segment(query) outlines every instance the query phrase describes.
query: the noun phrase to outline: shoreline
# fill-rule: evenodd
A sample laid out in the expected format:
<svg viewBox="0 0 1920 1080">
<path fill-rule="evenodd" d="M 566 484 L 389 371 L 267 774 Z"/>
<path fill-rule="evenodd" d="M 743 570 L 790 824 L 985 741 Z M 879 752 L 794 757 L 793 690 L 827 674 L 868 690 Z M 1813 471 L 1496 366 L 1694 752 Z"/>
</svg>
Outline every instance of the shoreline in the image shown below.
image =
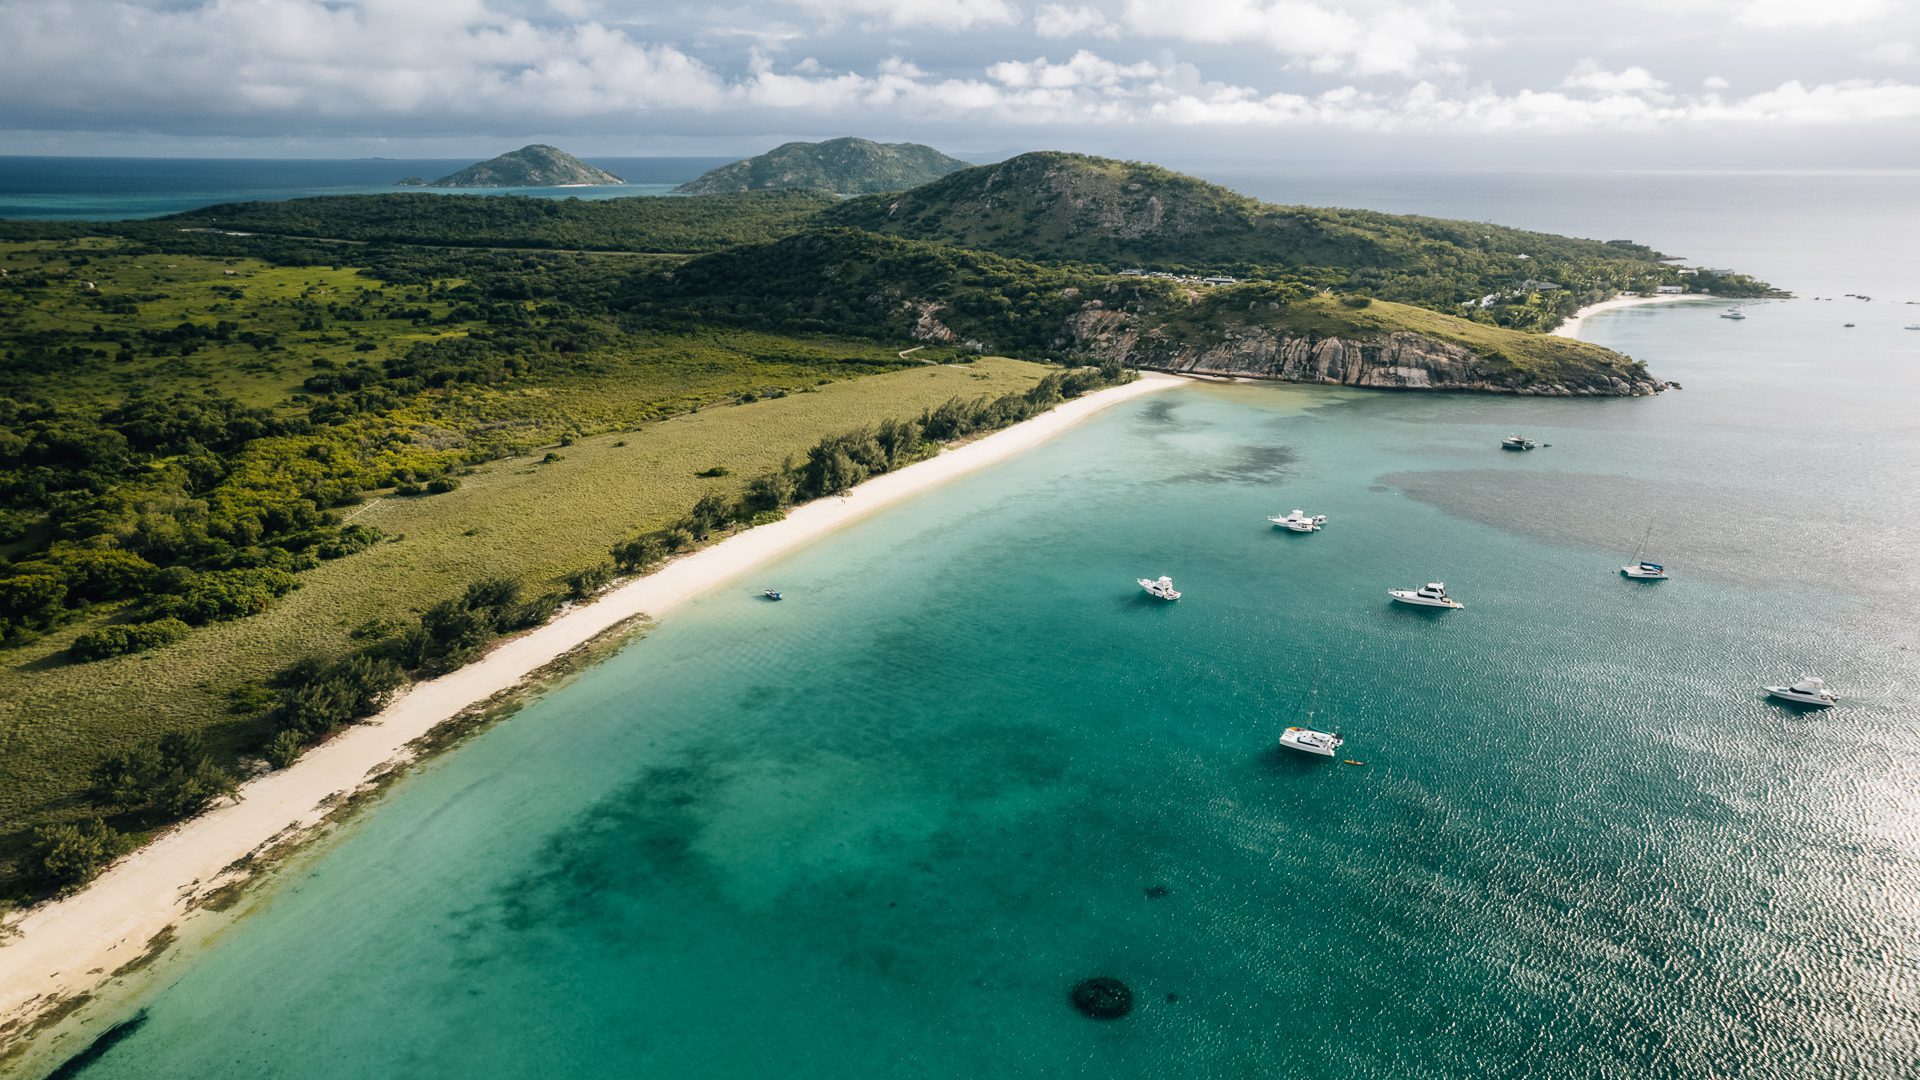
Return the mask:
<svg viewBox="0 0 1920 1080">
<path fill-rule="evenodd" d="M 518 686 L 556 661 L 639 616 L 657 617 L 678 604 L 880 510 L 1033 448 L 1114 404 L 1187 382 L 1176 376 L 1142 371 L 1135 381 L 1075 398 L 1039 416 L 862 483 L 846 493 L 794 507 L 784 519 L 741 532 L 622 584 L 530 631 L 502 642 L 472 664 L 405 688 L 378 713 L 312 748 L 290 767 L 248 780 L 234 799 L 182 823 L 115 863 L 81 891 L 9 915 L 0 925 L 0 1062 L 23 1050 L 31 1039 L 65 1020 L 142 957 L 157 958 L 156 941 L 206 917 L 207 907 L 195 901 L 244 879 L 254 854 L 308 840 L 344 800 L 392 768 L 417 758 L 413 743 L 464 712 Z"/>
<path fill-rule="evenodd" d="M 1616 297 L 1580 308 L 1549 333 L 1553 336 L 1578 339 L 1584 321 L 1591 316 L 1603 312 L 1645 305 L 1679 302 L 1698 302 L 1724 299 L 1707 294 L 1668 294 L 1655 296 L 1625 295 Z"/>
</svg>

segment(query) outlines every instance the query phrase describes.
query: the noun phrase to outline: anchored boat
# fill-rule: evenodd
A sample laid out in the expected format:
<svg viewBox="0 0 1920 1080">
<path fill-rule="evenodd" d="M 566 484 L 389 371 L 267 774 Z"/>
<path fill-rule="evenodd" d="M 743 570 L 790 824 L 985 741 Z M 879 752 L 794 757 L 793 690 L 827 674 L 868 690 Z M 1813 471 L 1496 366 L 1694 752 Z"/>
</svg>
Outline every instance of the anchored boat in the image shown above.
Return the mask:
<svg viewBox="0 0 1920 1080">
<path fill-rule="evenodd" d="M 1768 686 L 1762 687 L 1770 696 L 1790 702 L 1818 707 L 1827 707 L 1836 704 L 1838 700 L 1837 694 L 1826 686 L 1823 679 L 1816 677 L 1804 677 L 1790 685 L 1782 686 Z"/>
<path fill-rule="evenodd" d="M 1537 443 L 1518 435 L 1511 435 L 1502 440 L 1501 447 L 1506 450 L 1525 451 L 1536 448 Z"/>
<path fill-rule="evenodd" d="M 1389 596 L 1396 602 L 1416 606 L 1428 606 L 1457 609 L 1464 608 L 1464 604 L 1455 600 L 1448 595 L 1445 584 L 1440 582 L 1432 582 L 1414 590 L 1389 590 Z"/>
<path fill-rule="evenodd" d="M 1283 747 L 1319 756 L 1332 758 L 1345 741 L 1337 731 L 1330 733 L 1311 728 L 1318 694 L 1317 688 L 1313 691 L 1304 726 L 1289 726 L 1279 737 L 1279 744 Z"/>
<path fill-rule="evenodd" d="M 1284 516 L 1274 516 L 1267 518 L 1272 524 L 1295 532 L 1308 533 L 1319 530 L 1327 520 L 1326 515 L 1307 515 L 1297 508 Z"/>
<path fill-rule="evenodd" d="M 1164 575 L 1157 579 L 1137 579 L 1139 584 L 1149 595 L 1161 600 L 1176 601 L 1183 595 L 1174 588 L 1170 578 Z"/>
</svg>

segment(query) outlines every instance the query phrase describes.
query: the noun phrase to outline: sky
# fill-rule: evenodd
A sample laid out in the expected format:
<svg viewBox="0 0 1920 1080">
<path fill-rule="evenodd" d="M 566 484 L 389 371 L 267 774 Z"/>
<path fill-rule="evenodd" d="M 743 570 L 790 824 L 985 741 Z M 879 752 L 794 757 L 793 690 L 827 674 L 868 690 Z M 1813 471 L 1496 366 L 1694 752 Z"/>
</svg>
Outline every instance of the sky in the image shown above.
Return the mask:
<svg viewBox="0 0 1920 1080">
<path fill-rule="evenodd" d="M 1171 161 L 1313 160 L 1582 166 L 1847 168 L 1920 166 L 1920 0 L 787 0 L 0 0 L 0 153 L 289 157 L 484 157 L 536 140 L 589 156 L 746 155 L 790 139 L 847 135 L 924 142 L 976 161 L 1027 149 L 1056 148 Z"/>
</svg>

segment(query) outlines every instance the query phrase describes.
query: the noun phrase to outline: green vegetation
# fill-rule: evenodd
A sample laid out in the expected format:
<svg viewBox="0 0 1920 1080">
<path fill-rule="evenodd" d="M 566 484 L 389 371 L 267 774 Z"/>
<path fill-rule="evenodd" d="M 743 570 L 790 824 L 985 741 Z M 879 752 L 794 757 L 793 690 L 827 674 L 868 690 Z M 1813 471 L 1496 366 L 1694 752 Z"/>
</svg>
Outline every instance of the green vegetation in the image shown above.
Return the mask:
<svg viewBox="0 0 1920 1080">
<path fill-rule="evenodd" d="M 763 242 L 797 232 L 821 211 L 837 202 L 830 194 L 808 191 L 772 191 L 691 198 L 546 199 L 511 195 L 464 197 L 419 193 L 344 196 L 219 205 L 144 224 L 148 229 L 193 227 L 342 240 L 430 245 L 672 253 L 702 253 L 741 243 Z"/>
<path fill-rule="evenodd" d="M 1479 223 L 1348 210 L 1270 205 L 1158 166 L 1044 151 L 1022 155 L 998 164 L 967 169 L 901 195 L 860 198 L 824 212 L 821 221 L 1044 262 L 1084 262 L 1114 270 L 1135 267 L 1179 273 L 1291 282 L 1396 300 L 1527 330 L 1548 330 L 1580 305 L 1618 293 L 1689 281 L 1652 249 L 1631 242 L 1582 240 Z M 1691 283 L 1727 295 L 1760 295 L 1768 287 L 1738 275 Z"/>
<path fill-rule="evenodd" d="M 883 144 L 857 138 L 840 138 L 817 143 L 791 142 L 761 155 L 716 168 L 674 190 L 682 194 L 712 194 L 778 189 L 809 189 L 853 195 L 901 191 L 918 186 L 968 167 L 969 163 L 941 153 L 929 147 L 910 143 Z"/>
<path fill-rule="evenodd" d="M 592 166 L 557 148 L 542 144 L 533 144 L 457 171 L 434 181 L 429 186 L 447 188 L 531 187 L 551 187 L 579 185 L 624 184 L 623 178 Z"/>
</svg>

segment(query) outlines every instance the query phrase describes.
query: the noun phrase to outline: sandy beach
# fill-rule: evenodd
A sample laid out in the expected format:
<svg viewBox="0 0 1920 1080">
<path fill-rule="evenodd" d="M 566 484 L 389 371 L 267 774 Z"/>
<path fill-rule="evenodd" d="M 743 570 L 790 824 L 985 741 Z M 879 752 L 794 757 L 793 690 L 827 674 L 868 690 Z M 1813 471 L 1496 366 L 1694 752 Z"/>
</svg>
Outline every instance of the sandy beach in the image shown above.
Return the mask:
<svg viewBox="0 0 1920 1080">
<path fill-rule="evenodd" d="M 248 855 L 315 829 L 344 796 L 412 754 L 408 745 L 464 710 L 514 687 L 553 661 L 638 615 L 658 617 L 673 606 L 878 510 L 1034 447 L 1110 405 L 1183 383 L 1175 376 L 1143 372 L 1138 380 L 1065 403 L 1045 414 L 858 486 L 845 496 L 816 501 L 794 509 L 785 519 L 732 536 L 561 614 L 545 625 L 502 643 L 481 659 L 443 677 L 414 684 L 396 697 L 382 712 L 303 755 L 294 766 L 248 781 L 235 799 L 179 826 L 122 860 L 79 893 L 11 915 L 0 930 L 0 1056 L 30 1030 L 33 1019 L 115 981 L 113 972 L 146 953 L 156 935 L 211 916 L 191 901 L 235 880 L 233 865 Z"/>
<path fill-rule="evenodd" d="M 1563 323 L 1552 331 L 1552 335 L 1570 338 L 1579 338 L 1584 319 L 1602 312 L 1645 305 L 1678 302 L 1696 302 L 1713 300 L 1718 298 L 1701 294 L 1667 294 L 1651 296 L 1630 295 L 1617 297 L 1579 309 Z"/>
</svg>

